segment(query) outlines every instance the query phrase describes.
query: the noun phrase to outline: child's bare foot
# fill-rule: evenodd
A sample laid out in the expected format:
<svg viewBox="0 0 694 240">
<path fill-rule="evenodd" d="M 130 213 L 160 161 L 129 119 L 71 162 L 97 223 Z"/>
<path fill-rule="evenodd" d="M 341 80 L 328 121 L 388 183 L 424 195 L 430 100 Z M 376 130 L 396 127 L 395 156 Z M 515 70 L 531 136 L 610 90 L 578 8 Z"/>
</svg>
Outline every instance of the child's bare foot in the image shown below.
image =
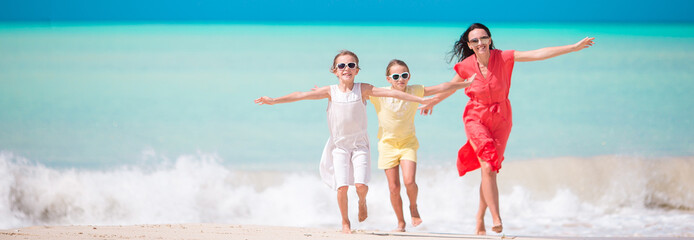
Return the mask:
<svg viewBox="0 0 694 240">
<path fill-rule="evenodd" d="M 477 227 L 476 234 L 479 235 L 486 235 L 486 229 L 484 224 L 484 220 L 482 219 L 478 219 L 477 222 Z"/>
<path fill-rule="evenodd" d="M 500 225 L 496 225 L 492 227 L 492 231 L 493 231 L 497 233 L 501 233 L 503 231 L 503 227 L 502 224 L 498 224 Z"/>
<path fill-rule="evenodd" d="M 412 218 L 412 224 L 415 228 L 416 227 L 422 223 L 422 220 L 418 212 L 417 205 L 412 205 L 414 206 L 410 206 L 410 210 Z"/>
<path fill-rule="evenodd" d="M 344 221 L 343 219 L 342 226 L 342 233 L 349 234 L 353 233 L 351 231 L 351 225 L 349 221 Z"/>
<path fill-rule="evenodd" d="M 492 231 L 496 232 L 497 233 L 501 233 L 503 230 L 503 228 L 501 220 L 499 218 L 499 220 L 494 222 L 494 226 L 492 227 Z"/>
<path fill-rule="evenodd" d="M 366 200 L 360 200 L 359 203 L 359 209 L 358 214 L 359 222 L 363 222 L 368 216 L 367 209 Z"/>
</svg>

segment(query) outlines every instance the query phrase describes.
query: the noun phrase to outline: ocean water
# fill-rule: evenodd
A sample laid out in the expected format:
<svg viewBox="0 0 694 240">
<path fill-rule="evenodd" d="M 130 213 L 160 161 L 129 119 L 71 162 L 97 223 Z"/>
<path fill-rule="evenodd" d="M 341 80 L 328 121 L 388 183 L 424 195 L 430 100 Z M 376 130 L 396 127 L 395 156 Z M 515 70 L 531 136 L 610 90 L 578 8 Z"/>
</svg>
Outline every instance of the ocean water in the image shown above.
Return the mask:
<svg viewBox="0 0 694 240">
<path fill-rule="evenodd" d="M 236 24 L 42 24 L 3 23 L 0 27 L 0 230 L 35 225 L 180 223 L 201 222 L 340 228 L 335 193 L 318 180 L 318 161 L 328 134 L 325 113 L 326 99 L 270 106 L 254 106 L 253 99 L 265 95 L 275 97 L 337 82 L 328 70 L 337 51 L 349 48 L 359 56 L 362 69 L 356 80 L 386 87 L 385 68 L 390 59 L 397 58 L 408 62 L 413 84 L 434 85 L 451 79 L 454 73 L 446 55 L 468 24 L 355 25 L 242 23 Z M 587 36 L 597 37 L 595 47 L 549 60 L 515 64 L 510 97 L 514 113 L 514 125 L 499 178 L 501 209 L 506 235 L 575 236 L 694 236 L 694 121 L 694 64 L 694 24 L 580 24 L 488 23 L 497 49 L 531 50 L 542 47 L 571 44 Z M 473 233 L 478 200 L 479 173 L 471 173 L 460 179 L 454 169 L 457 150 L 466 141 L 461 119 L 466 97 L 461 91 L 435 107 L 433 116 L 417 116 L 416 123 L 420 145 L 417 179 L 420 191 L 418 204 L 425 223 L 407 231 Z M 396 225 L 383 172 L 376 169 L 377 150 L 372 151 L 373 176 L 368 197 L 369 219 L 363 223 L 356 222 L 356 194 L 350 192 L 352 222 L 355 229 L 391 230 Z M 376 142 L 377 118 L 369 106 L 369 128 L 372 143 Z"/>
</svg>

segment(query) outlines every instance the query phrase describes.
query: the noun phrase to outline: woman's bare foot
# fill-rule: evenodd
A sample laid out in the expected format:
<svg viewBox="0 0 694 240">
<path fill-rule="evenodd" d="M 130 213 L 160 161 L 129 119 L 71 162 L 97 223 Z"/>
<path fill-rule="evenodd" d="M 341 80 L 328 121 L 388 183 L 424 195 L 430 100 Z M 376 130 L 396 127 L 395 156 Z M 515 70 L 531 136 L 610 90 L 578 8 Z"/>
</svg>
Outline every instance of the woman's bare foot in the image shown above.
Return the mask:
<svg viewBox="0 0 694 240">
<path fill-rule="evenodd" d="M 343 219 L 342 226 L 342 233 L 349 234 L 353 233 L 352 232 L 351 229 L 351 225 L 349 221 L 344 221 Z"/>
<path fill-rule="evenodd" d="M 503 230 L 503 226 L 501 220 L 499 219 L 497 224 L 497 221 L 495 221 L 493 228 L 492 226 L 492 231 L 496 232 L 497 233 L 501 233 Z"/>
<path fill-rule="evenodd" d="M 359 209 L 358 214 L 359 222 L 363 222 L 368 216 L 367 209 L 366 200 L 360 200 L 359 203 Z"/>
<path fill-rule="evenodd" d="M 410 210 L 412 218 L 412 224 L 415 228 L 416 227 L 422 223 L 422 220 L 419 215 L 417 205 L 412 205 L 414 206 L 410 206 Z"/>
<path fill-rule="evenodd" d="M 406 230 L 405 231 L 406 223 L 404 222 L 399 222 L 397 228 L 392 231 L 395 232 L 405 232 Z"/>
<path fill-rule="evenodd" d="M 481 220 L 477 220 L 477 227 L 476 234 L 479 235 L 486 235 L 486 229 L 484 224 L 484 220 L 483 219 Z"/>
</svg>

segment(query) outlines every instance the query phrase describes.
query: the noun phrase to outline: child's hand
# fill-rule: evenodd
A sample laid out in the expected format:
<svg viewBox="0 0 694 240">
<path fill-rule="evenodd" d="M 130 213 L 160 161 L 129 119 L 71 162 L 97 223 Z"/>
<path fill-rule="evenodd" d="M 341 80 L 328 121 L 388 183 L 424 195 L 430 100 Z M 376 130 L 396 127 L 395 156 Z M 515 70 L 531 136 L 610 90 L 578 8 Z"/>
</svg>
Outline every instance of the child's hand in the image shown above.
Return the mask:
<svg viewBox="0 0 694 240">
<path fill-rule="evenodd" d="M 472 84 L 477 74 L 475 73 L 468 78 L 458 82 L 453 82 L 443 83 L 446 85 L 446 89 L 457 90 L 468 87 Z"/>
<path fill-rule="evenodd" d="M 470 83 L 467 86 L 471 85 L 475 78 L 477 74 L 476 72 L 475 74 L 474 74 L 468 78 L 463 81 L 463 82 L 468 83 Z"/>
<path fill-rule="evenodd" d="M 263 105 L 263 104 L 272 105 L 274 104 L 274 99 L 266 96 L 264 96 L 259 98 L 254 101 L 256 104 Z"/>
</svg>

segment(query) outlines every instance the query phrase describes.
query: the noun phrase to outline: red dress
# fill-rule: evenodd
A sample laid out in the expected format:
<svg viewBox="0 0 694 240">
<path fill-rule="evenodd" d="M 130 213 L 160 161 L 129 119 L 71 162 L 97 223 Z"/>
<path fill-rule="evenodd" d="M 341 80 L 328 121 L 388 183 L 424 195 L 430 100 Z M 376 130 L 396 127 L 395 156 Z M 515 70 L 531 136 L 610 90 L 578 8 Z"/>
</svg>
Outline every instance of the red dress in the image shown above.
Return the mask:
<svg viewBox="0 0 694 240">
<path fill-rule="evenodd" d="M 514 61 L 514 50 L 503 51 L 495 49 L 490 51 L 489 63 L 487 67 L 489 75 L 485 78 L 478 68 L 477 56 L 473 55 L 456 64 L 453 68 L 461 78 L 465 79 L 473 74 L 477 73 L 473 83 L 465 89 L 465 94 L 470 97 L 463 114 L 463 120 L 468 141 L 458 152 L 457 168 L 460 176 L 481 167 L 478 158 L 489 163 L 493 171 L 498 172 L 504 159 L 504 153 L 512 125 L 512 115 L 510 102 L 508 98 Z M 475 145 L 477 152 L 472 148 L 471 143 Z"/>
</svg>

